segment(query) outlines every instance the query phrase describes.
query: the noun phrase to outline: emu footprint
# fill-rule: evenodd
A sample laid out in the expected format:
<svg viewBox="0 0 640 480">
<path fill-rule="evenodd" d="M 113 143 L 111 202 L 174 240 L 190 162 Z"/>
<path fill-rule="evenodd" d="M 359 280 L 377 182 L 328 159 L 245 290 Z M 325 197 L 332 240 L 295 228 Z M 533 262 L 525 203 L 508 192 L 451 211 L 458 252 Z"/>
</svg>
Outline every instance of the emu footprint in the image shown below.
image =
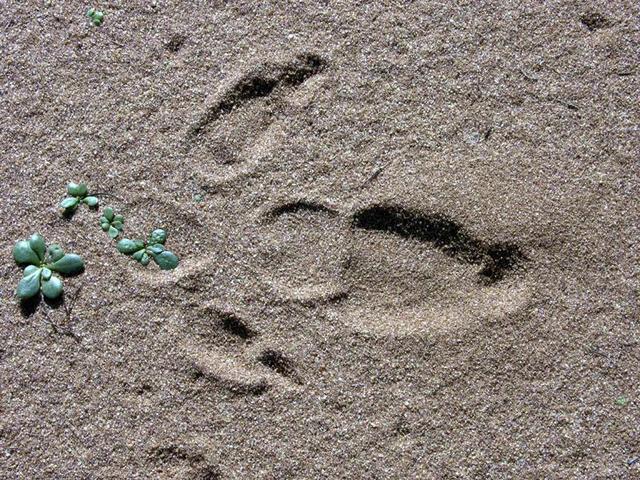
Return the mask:
<svg viewBox="0 0 640 480">
<path fill-rule="evenodd" d="M 259 395 L 276 386 L 285 389 L 297 388 L 302 382 L 293 363 L 283 353 L 263 345 L 258 334 L 247 321 L 228 310 L 212 304 L 201 309 L 191 323 L 191 334 L 182 345 L 182 351 L 193 367 L 196 379 L 202 378 L 220 386 L 233 393 Z"/>
<path fill-rule="evenodd" d="M 206 109 L 188 129 L 185 138 L 187 151 L 209 159 L 207 176 L 212 183 L 218 183 L 228 181 L 250 173 L 280 142 L 283 132 L 277 121 L 279 117 L 290 114 L 297 108 L 290 101 L 294 92 L 324 68 L 324 62 L 319 56 L 312 54 L 304 54 L 282 63 L 263 63 L 229 82 L 219 90 Z"/>
</svg>

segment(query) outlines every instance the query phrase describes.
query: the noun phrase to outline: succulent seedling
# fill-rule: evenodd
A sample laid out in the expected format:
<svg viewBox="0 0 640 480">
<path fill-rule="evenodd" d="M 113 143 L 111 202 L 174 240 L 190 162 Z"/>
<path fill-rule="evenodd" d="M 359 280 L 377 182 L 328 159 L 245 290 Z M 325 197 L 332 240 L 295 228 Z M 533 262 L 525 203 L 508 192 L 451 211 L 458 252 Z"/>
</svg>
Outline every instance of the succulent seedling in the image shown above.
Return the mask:
<svg viewBox="0 0 640 480">
<path fill-rule="evenodd" d="M 101 11 L 99 11 L 94 8 L 90 8 L 87 12 L 86 14 L 90 19 L 93 25 L 95 26 L 99 26 L 103 23 L 104 17 L 104 13 Z"/>
<path fill-rule="evenodd" d="M 620 406 L 625 406 L 628 404 L 629 400 L 624 396 L 618 396 L 620 397 L 616 398 L 615 403 Z"/>
<path fill-rule="evenodd" d="M 78 184 L 71 182 L 67 186 L 67 192 L 69 196 L 60 203 L 60 207 L 63 208 L 65 213 L 70 213 L 75 211 L 79 204 L 83 203 L 92 208 L 98 206 L 99 200 L 96 196 L 92 196 L 88 194 L 88 190 L 86 184 L 82 183 Z"/>
<path fill-rule="evenodd" d="M 35 296 L 41 291 L 44 296 L 49 299 L 56 299 L 63 293 L 62 281 L 52 273 L 57 272 L 64 275 L 79 273 L 84 267 L 84 260 L 76 254 L 65 254 L 60 245 L 52 244 L 47 248 L 44 238 L 38 234 L 33 234 L 29 240 L 18 241 L 13 248 L 14 260 L 20 265 L 25 266 L 22 279 L 18 285 L 16 293 L 20 299 L 27 299 Z"/>
<path fill-rule="evenodd" d="M 152 258 L 162 270 L 171 270 L 178 266 L 179 260 L 177 256 L 163 247 L 168 234 L 162 229 L 157 229 L 152 232 L 147 241 L 139 240 L 123 239 L 118 242 L 117 247 L 118 251 L 124 254 L 132 256 L 135 260 L 145 266 L 149 264 Z"/>
<path fill-rule="evenodd" d="M 112 207 L 108 207 L 104 209 L 103 214 L 100 218 L 100 224 L 103 231 L 107 232 L 111 239 L 115 239 L 121 233 L 123 229 L 124 217 L 119 214 L 114 214 Z"/>
</svg>

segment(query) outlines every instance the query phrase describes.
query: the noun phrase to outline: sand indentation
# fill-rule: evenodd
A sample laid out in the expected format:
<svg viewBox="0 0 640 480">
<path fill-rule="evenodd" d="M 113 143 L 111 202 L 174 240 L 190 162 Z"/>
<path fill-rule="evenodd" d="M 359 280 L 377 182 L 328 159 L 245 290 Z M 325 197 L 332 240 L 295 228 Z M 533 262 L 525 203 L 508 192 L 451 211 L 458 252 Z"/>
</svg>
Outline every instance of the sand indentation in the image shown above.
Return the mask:
<svg viewBox="0 0 640 480">
<path fill-rule="evenodd" d="M 290 202 L 286 201 L 271 208 L 263 215 L 266 221 L 266 227 L 262 237 L 261 260 L 271 272 L 270 278 L 266 278 L 277 298 L 304 304 L 340 300 L 347 293 L 341 281 L 344 265 L 348 257 L 345 243 L 344 224 L 338 216 L 337 210 L 320 202 L 308 200 L 297 200 Z"/>
<path fill-rule="evenodd" d="M 323 307 L 337 320 L 342 320 L 357 330 L 381 333 L 405 334 L 424 331 L 445 331 L 452 328 L 460 328 L 483 319 L 511 314 L 527 304 L 530 291 L 518 272 L 526 260 L 521 248 L 514 243 L 493 241 L 475 237 L 461 224 L 445 214 L 418 212 L 398 206 L 372 206 L 357 211 L 348 218 L 343 218 L 333 209 L 314 202 L 285 203 L 269 211 L 269 231 L 265 236 L 265 256 L 271 265 L 279 265 L 273 281 L 277 295 L 287 301 Z"/>
<path fill-rule="evenodd" d="M 255 66 L 248 71 L 233 78 L 220 88 L 204 111 L 187 130 L 185 138 L 185 145 L 188 152 L 195 150 L 202 157 L 209 159 L 206 171 L 202 173 L 210 187 L 231 181 L 249 174 L 268 156 L 275 143 L 273 139 L 283 134 L 278 124 L 278 118 L 291 115 L 295 107 L 289 103 L 288 99 L 311 78 L 321 72 L 325 66 L 324 60 L 315 54 L 306 53 L 281 63 L 266 62 Z"/>
<path fill-rule="evenodd" d="M 428 214 L 421 213 L 395 206 L 374 206 L 362 210 L 356 213 L 353 219 L 353 227 L 357 229 L 371 230 L 390 233 L 408 239 L 414 239 L 420 242 L 428 242 L 443 253 L 464 263 L 482 265 L 478 274 L 490 281 L 498 281 L 509 271 L 514 269 L 524 258 L 518 246 L 506 243 L 490 243 L 473 237 L 457 222 L 440 213 Z"/>
<path fill-rule="evenodd" d="M 189 321 L 188 332 L 182 335 L 183 339 L 181 351 L 193 369 L 193 376 L 196 381 L 203 380 L 236 394 L 253 395 L 261 395 L 275 386 L 282 388 L 289 388 L 302 383 L 293 362 L 277 350 L 263 345 L 260 335 L 251 325 L 251 323 L 240 315 L 212 304 L 199 309 Z"/>
</svg>

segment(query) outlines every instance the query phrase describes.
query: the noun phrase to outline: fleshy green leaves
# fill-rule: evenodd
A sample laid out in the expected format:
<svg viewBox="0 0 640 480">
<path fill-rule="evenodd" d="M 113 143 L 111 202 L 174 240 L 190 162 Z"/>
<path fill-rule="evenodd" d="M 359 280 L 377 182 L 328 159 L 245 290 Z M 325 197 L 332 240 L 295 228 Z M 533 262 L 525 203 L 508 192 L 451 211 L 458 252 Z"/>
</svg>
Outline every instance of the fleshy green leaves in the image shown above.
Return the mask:
<svg viewBox="0 0 640 480">
<path fill-rule="evenodd" d="M 88 196 L 83 199 L 83 200 L 88 206 L 92 208 L 97 207 L 99 203 L 99 199 L 97 197 L 93 196 Z"/>
<path fill-rule="evenodd" d="M 29 245 L 32 250 L 36 253 L 40 261 L 44 260 L 46 249 L 44 238 L 40 234 L 35 234 L 30 237 L 29 241 Z"/>
<path fill-rule="evenodd" d="M 28 241 L 19 241 L 14 245 L 13 253 L 16 263 L 26 266 L 23 273 L 23 277 L 17 286 L 16 295 L 22 299 L 27 299 L 35 296 L 41 291 L 44 296 L 49 299 L 56 299 L 62 294 L 63 288 L 62 282 L 58 277 L 53 275 L 53 271 L 66 275 L 78 273 L 84 269 L 84 262 L 81 257 L 75 254 L 65 254 L 60 246 L 53 244 L 47 248 L 43 237 L 35 233 Z"/>
<path fill-rule="evenodd" d="M 60 246 L 56 244 L 53 244 L 49 246 L 48 251 L 49 256 L 51 260 L 55 262 L 59 260 L 64 256 L 64 252 Z"/>
<path fill-rule="evenodd" d="M 147 266 L 152 258 L 162 270 L 167 270 L 174 269 L 178 266 L 179 260 L 177 256 L 171 252 L 165 249 L 164 244 L 167 238 L 166 232 L 161 229 L 156 229 L 151 234 L 147 242 L 140 240 L 123 239 L 118 242 L 117 248 L 122 254 L 130 255 L 137 261 L 143 265 Z"/>
<path fill-rule="evenodd" d="M 86 12 L 87 17 L 89 17 L 91 21 L 94 26 L 99 26 L 103 23 L 104 19 L 104 13 L 93 8 L 91 8 Z"/>
<path fill-rule="evenodd" d="M 21 299 L 33 298 L 40 294 L 49 299 L 55 299 L 61 296 L 63 292 L 62 280 L 57 275 L 71 275 L 82 272 L 85 266 L 83 259 L 76 254 L 66 253 L 57 243 L 47 246 L 43 237 L 35 233 L 29 239 L 16 242 L 12 251 L 15 262 L 24 267 L 23 276 L 18 285 L 16 295 Z M 179 263 L 178 256 L 165 248 L 167 233 L 162 229 L 154 229 L 146 240 L 120 239 L 117 244 L 118 251 L 133 258 L 142 265 L 146 266 L 153 260 L 161 270 L 175 269 Z M 68 196 L 59 203 L 65 214 L 71 214 L 82 204 L 96 208 L 100 203 L 96 195 L 90 195 L 87 184 L 69 182 L 66 189 Z M 124 229 L 124 216 L 114 212 L 113 208 L 108 207 L 103 210 L 99 220 L 100 227 L 113 239 L 120 237 Z M 91 8 L 87 14 L 95 25 L 101 25 L 103 17 L 103 13 Z"/>
<path fill-rule="evenodd" d="M 68 194 L 75 197 L 79 197 L 83 198 L 87 196 L 88 192 L 87 186 L 83 183 L 77 184 L 71 181 L 67 186 L 67 190 Z"/>
<path fill-rule="evenodd" d="M 30 268 L 28 272 L 25 268 L 23 279 L 19 282 L 16 293 L 18 297 L 23 299 L 33 297 L 39 292 L 40 288 L 40 281 L 42 269 L 36 267 L 33 269 Z"/>
<path fill-rule="evenodd" d="M 124 221 L 124 217 L 118 214 L 114 214 L 112 207 L 108 207 L 104 209 L 103 214 L 100 218 L 100 224 L 103 231 L 107 232 L 111 239 L 117 238 L 123 229 Z"/>
<path fill-rule="evenodd" d="M 151 233 L 150 238 L 150 243 L 157 244 L 164 244 L 166 240 L 167 236 L 166 232 L 164 230 L 160 229 L 156 229 Z"/>
<path fill-rule="evenodd" d="M 62 282 L 58 277 L 52 276 L 47 280 L 45 280 L 43 275 L 43 280 L 41 284 L 41 290 L 44 296 L 50 299 L 56 299 L 61 295 L 63 291 L 63 287 Z"/>
<path fill-rule="evenodd" d="M 77 184 L 71 181 L 67 186 L 67 192 L 69 196 L 60 203 L 60 207 L 63 209 L 65 214 L 69 214 L 75 211 L 80 204 L 83 203 L 92 208 L 97 207 L 99 203 L 98 197 L 89 195 L 87 186 L 83 183 Z"/>
<path fill-rule="evenodd" d="M 156 262 L 160 268 L 160 269 L 165 270 L 169 270 L 174 269 L 178 266 L 179 260 L 176 255 L 169 251 L 166 250 L 158 254 L 153 257 Z"/>
<path fill-rule="evenodd" d="M 82 258 L 78 255 L 74 254 L 65 254 L 63 257 L 53 263 L 47 266 L 52 270 L 63 274 L 70 275 L 78 273 L 84 269 L 84 262 Z"/>
<path fill-rule="evenodd" d="M 117 246 L 118 252 L 125 254 L 130 255 L 142 249 L 144 249 L 145 245 L 144 241 L 140 240 L 123 239 L 118 242 Z"/>
<path fill-rule="evenodd" d="M 69 198 L 65 198 L 60 204 L 60 207 L 66 211 L 67 212 L 74 211 L 77 207 L 79 202 L 77 198 L 73 197 L 67 197 Z"/>
<path fill-rule="evenodd" d="M 19 241 L 14 245 L 13 252 L 14 260 L 19 264 L 35 265 L 39 265 L 41 261 L 36 252 L 32 248 L 29 241 Z"/>
</svg>

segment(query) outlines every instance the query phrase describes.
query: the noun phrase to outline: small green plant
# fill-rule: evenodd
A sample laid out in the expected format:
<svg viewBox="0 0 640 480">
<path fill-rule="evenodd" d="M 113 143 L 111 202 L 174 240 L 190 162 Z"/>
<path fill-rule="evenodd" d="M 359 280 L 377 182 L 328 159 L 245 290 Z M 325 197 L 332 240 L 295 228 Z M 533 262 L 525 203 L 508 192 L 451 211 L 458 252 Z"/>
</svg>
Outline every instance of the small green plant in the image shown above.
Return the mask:
<svg viewBox="0 0 640 480">
<path fill-rule="evenodd" d="M 95 196 L 88 195 L 88 190 L 86 184 L 82 183 L 78 184 L 71 182 L 67 186 L 67 192 L 69 196 L 60 203 L 60 207 L 63 209 L 65 214 L 68 214 L 75 211 L 80 204 L 83 203 L 93 208 L 98 206 L 100 200 Z"/>
<path fill-rule="evenodd" d="M 108 207 L 104 209 L 103 214 L 100 218 L 100 224 L 103 231 L 107 232 L 110 238 L 113 239 L 117 238 L 122 231 L 123 230 L 124 218 L 121 214 L 114 214 L 112 207 Z"/>
<path fill-rule="evenodd" d="M 52 273 L 57 272 L 64 275 L 79 273 L 84 267 L 84 260 L 76 254 L 65 254 L 60 245 L 52 244 L 47 248 L 43 236 L 34 233 L 29 240 L 18 241 L 13 248 L 14 260 L 20 265 L 25 266 L 22 279 L 18 284 L 16 295 L 22 299 L 27 299 L 35 296 L 41 291 L 46 298 L 55 299 L 59 297 L 63 291 L 62 281 Z"/>
<path fill-rule="evenodd" d="M 118 251 L 124 254 L 132 256 L 135 260 L 145 266 L 149 264 L 152 258 L 162 270 L 167 270 L 174 269 L 178 266 L 179 260 L 177 256 L 163 247 L 166 241 L 167 235 L 165 231 L 161 229 L 157 229 L 152 232 L 147 241 L 139 240 L 123 239 L 118 242 L 117 247 Z"/>
<path fill-rule="evenodd" d="M 90 8 L 87 12 L 86 14 L 90 19 L 94 26 L 99 26 L 103 23 L 104 19 L 104 13 L 93 8 Z"/>
<path fill-rule="evenodd" d="M 62 280 L 54 272 L 64 275 L 70 275 L 81 272 L 84 268 L 84 260 L 78 255 L 65 253 L 59 245 L 53 244 L 47 247 L 44 238 L 38 234 L 34 234 L 27 240 L 18 241 L 13 247 L 13 259 L 24 268 L 23 277 L 18 284 L 16 295 L 21 299 L 28 299 L 36 296 L 40 293 L 48 299 L 55 299 L 61 296 L 63 292 Z M 139 240 L 121 239 L 117 244 L 118 251 L 132 257 L 141 264 L 146 266 L 153 259 L 162 270 L 171 270 L 178 266 L 179 258 L 164 247 L 168 235 L 164 229 L 157 229 L 152 232 L 147 240 Z M 70 182 L 67 186 L 68 197 L 59 204 L 65 213 L 74 212 L 82 202 L 89 207 L 98 207 L 99 201 L 96 195 L 89 195 L 87 184 Z M 107 207 L 103 211 L 99 221 L 101 228 L 113 239 L 119 238 L 124 226 L 124 216 L 115 213 L 111 207 Z"/>
<path fill-rule="evenodd" d="M 628 404 L 629 400 L 624 396 L 618 396 L 620 397 L 616 398 L 615 403 L 620 406 L 625 406 Z"/>
</svg>

